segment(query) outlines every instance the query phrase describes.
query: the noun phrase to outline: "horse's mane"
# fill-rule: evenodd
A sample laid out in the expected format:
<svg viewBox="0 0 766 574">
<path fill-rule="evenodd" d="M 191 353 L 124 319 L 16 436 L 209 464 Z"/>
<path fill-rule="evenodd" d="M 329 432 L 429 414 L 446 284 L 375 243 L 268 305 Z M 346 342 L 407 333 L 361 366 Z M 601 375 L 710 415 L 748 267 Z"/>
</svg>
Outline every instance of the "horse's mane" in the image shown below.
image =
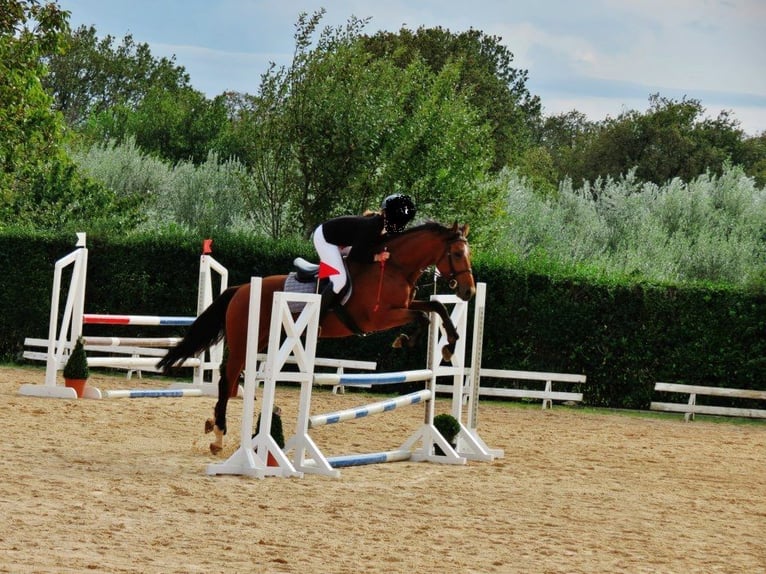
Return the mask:
<svg viewBox="0 0 766 574">
<path fill-rule="evenodd" d="M 438 222 L 430 220 L 407 229 L 399 233 L 392 234 L 385 239 L 383 243 L 388 244 L 408 239 L 412 236 L 425 232 L 432 233 L 446 237 L 447 240 L 453 240 L 460 239 L 461 235 L 460 231 L 454 231 L 452 227 L 446 226 Z"/>
</svg>

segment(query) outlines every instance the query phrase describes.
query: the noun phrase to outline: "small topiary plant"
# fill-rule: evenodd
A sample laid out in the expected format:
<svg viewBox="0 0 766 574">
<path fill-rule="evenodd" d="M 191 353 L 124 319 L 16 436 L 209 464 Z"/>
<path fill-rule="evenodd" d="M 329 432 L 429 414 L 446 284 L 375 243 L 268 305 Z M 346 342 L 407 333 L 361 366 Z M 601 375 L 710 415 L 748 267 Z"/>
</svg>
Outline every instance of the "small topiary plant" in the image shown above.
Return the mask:
<svg viewBox="0 0 766 574">
<path fill-rule="evenodd" d="M 270 433 L 272 437 L 278 446 L 283 449 L 285 445 L 285 441 L 283 432 L 283 428 L 281 418 L 281 409 L 275 405 L 272 414 Z M 256 424 L 256 429 L 260 429 L 261 417 L 260 412 Z M 253 437 L 255 437 L 254 433 Z"/>
<path fill-rule="evenodd" d="M 455 440 L 460 431 L 460 423 L 456 418 L 449 414 L 443 414 L 435 415 L 433 422 L 434 426 L 450 445 L 455 446 Z M 435 445 L 435 450 L 437 454 L 443 454 L 438 445 Z"/>
<path fill-rule="evenodd" d="M 84 344 L 81 336 L 77 341 L 67 361 L 63 370 L 63 375 L 65 379 L 78 380 L 83 380 L 88 378 L 89 374 L 89 370 L 87 362 L 87 357 L 84 348 Z"/>
</svg>

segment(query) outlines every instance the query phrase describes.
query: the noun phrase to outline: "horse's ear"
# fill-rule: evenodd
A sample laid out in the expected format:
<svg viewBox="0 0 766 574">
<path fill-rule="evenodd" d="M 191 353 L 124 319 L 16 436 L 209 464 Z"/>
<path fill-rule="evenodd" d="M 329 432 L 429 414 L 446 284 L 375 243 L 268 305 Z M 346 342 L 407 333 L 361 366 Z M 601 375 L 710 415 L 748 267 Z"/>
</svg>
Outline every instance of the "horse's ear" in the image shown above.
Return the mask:
<svg viewBox="0 0 766 574">
<path fill-rule="evenodd" d="M 458 220 L 456 219 L 453 224 L 452 230 L 454 234 L 459 232 L 459 227 Z"/>
<path fill-rule="evenodd" d="M 470 226 L 469 224 L 465 224 L 462 229 L 462 236 L 466 238 L 468 237 Z"/>
</svg>

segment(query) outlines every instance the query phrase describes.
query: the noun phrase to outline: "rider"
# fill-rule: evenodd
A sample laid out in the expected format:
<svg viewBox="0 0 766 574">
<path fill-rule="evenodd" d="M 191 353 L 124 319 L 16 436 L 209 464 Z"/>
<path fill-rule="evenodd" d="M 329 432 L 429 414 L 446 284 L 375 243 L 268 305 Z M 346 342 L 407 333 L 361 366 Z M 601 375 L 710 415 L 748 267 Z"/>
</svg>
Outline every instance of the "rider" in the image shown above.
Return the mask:
<svg viewBox="0 0 766 574">
<path fill-rule="evenodd" d="M 316 228 L 313 235 L 313 242 L 320 260 L 325 268 L 329 270 L 330 283 L 325 287 L 322 293 L 319 319 L 320 323 L 328 311 L 345 293 L 348 278 L 342 255 L 348 251 L 348 257 L 352 260 L 365 263 L 384 262 L 390 257 L 388 251 L 379 248 L 383 234 L 401 232 L 414 217 L 416 212 L 415 204 L 408 195 L 394 194 L 386 197 L 382 202 L 380 211 L 358 216 L 342 216 L 331 219 L 323 223 Z"/>
</svg>

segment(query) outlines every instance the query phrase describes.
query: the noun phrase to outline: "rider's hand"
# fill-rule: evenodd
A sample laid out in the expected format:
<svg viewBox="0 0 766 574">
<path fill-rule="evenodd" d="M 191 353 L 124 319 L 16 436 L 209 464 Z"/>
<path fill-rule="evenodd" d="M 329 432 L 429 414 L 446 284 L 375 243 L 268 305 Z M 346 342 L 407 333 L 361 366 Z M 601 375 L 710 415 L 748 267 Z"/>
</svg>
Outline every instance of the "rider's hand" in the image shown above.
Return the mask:
<svg viewBox="0 0 766 574">
<path fill-rule="evenodd" d="M 374 261 L 379 262 L 383 262 L 388 260 L 391 254 L 387 251 L 382 251 L 374 256 Z"/>
</svg>

